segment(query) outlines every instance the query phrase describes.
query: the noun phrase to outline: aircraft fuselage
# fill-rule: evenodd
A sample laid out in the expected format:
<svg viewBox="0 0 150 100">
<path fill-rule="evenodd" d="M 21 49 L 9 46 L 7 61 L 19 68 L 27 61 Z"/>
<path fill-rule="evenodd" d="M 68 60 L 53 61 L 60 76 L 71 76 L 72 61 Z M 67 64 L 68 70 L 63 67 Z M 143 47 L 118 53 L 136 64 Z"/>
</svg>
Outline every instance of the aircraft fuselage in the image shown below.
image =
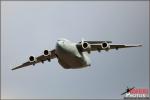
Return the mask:
<svg viewBox="0 0 150 100">
<path fill-rule="evenodd" d="M 91 65 L 90 60 L 88 56 L 88 53 L 86 52 L 81 52 L 77 49 L 76 44 L 77 43 L 74 43 L 68 40 L 64 39 L 62 40 L 58 40 L 56 44 L 56 53 L 58 60 L 59 64 L 64 68 L 69 69 L 71 69 L 69 68 L 74 69 L 86 67 Z"/>
</svg>

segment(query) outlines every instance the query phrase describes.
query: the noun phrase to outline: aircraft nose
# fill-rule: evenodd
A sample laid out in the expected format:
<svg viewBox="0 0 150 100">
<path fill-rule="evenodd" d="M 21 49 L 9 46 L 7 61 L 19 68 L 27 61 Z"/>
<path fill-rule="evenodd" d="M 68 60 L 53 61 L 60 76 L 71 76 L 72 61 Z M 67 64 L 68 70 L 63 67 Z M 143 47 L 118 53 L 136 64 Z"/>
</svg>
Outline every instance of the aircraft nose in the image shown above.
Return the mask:
<svg viewBox="0 0 150 100">
<path fill-rule="evenodd" d="M 63 41 L 58 40 L 56 45 L 58 46 L 56 47 L 62 47 L 63 43 Z"/>
<path fill-rule="evenodd" d="M 60 46 L 60 42 L 58 40 L 56 44 L 58 46 Z"/>
</svg>

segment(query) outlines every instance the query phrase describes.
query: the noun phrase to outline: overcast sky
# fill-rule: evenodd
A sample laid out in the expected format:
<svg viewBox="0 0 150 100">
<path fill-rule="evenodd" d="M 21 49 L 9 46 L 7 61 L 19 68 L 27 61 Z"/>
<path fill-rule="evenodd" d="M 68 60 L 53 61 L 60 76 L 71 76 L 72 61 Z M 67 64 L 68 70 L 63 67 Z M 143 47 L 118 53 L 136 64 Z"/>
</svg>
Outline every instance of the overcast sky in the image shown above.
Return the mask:
<svg viewBox="0 0 150 100">
<path fill-rule="evenodd" d="M 125 91 L 127 86 L 131 87 L 134 86 L 138 88 L 149 88 L 149 5 L 148 1 L 79 1 L 49 1 L 24 1 L 20 2 L 16 1 L 8 1 L 6 2 L 2 1 L 1 20 L 2 21 L 1 26 L 2 31 L 1 36 L 1 68 L 2 72 L 1 81 L 2 84 L 1 93 L 2 98 L 17 99 L 52 99 L 56 98 L 67 99 L 71 98 L 76 99 L 108 99 L 110 98 L 117 99 L 125 97 L 119 94 Z M 34 66 L 31 66 L 13 71 L 9 70 L 13 67 L 27 61 L 30 55 L 37 56 L 41 55 L 45 49 L 54 50 L 57 39 L 62 38 L 62 37 L 70 40 L 74 42 L 79 42 L 83 37 L 86 40 L 109 40 L 115 43 L 136 44 L 141 43 L 145 46 L 137 48 L 132 48 L 116 50 L 111 50 L 108 52 L 104 51 L 100 53 L 96 52 L 92 52 L 90 56 L 92 63 L 91 67 L 80 69 L 63 69 L 58 63 L 56 58 L 50 62 L 46 62 L 43 64 L 38 64 Z"/>
</svg>

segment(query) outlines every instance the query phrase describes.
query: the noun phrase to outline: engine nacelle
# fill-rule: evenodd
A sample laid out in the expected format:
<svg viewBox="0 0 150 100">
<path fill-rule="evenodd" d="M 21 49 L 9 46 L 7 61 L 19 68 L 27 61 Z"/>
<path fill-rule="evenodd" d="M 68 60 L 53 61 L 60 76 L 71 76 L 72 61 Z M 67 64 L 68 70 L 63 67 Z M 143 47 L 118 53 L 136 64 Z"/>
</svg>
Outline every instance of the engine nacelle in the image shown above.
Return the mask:
<svg viewBox="0 0 150 100">
<path fill-rule="evenodd" d="M 47 59 L 50 63 L 51 60 L 49 56 L 51 56 L 51 52 L 47 51 L 49 50 L 44 50 L 44 57 L 45 55 Z"/>
<path fill-rule="evenodd" d="M 83 49 L 88 51 L 89 54 L 91 50 L 91 45 L 89 43 L 85 42 L 84 43 L 83 41 L 82 46 Z"/>
<path fill-rule="evenodd" d="M 33 56 L 30 56 L 29 59 L 30 62 L 35 62 L 36 60 L 37 59 Z"/>
<path fill-rule="evenodd" d="M 111 49 L 110 48 L 110 46 L 107 42 L 103 42 L 101 45 L 102 49 L 107 50 Z"/>
<path fill-rule="evenodd" d="M 48 56 L 51 55 L 49 51 L 48 50 L 44 50 L 44 56 Z"/>
</svg>

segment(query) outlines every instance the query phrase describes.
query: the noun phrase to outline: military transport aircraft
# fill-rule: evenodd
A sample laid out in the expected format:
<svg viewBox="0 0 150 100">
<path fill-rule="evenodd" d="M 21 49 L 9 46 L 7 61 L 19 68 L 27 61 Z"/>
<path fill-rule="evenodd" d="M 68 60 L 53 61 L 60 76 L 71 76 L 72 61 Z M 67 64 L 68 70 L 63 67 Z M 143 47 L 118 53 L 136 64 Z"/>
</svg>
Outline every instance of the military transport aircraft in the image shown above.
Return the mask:
<svg viewBox="0 0 150 100">
<path fill-rule="evenodd" d="M 100 52 L 102 50 L 109 51 L 111 49 L 115 49 L 117 50 L 121 48 L 138 47 L 143 46 L 141 45 L 135 45 L 117 44 L 112 44 L 112 41 L 87 41 L 81 40 L 81 42 L 75 43 L 70 41 L 66 39 L 59 39 L 56 44 L 56 48 L 50 51 L 48 50 L 44 50 L 43 54 L 37 57 L 31 56 L 30 56 L 28 61 L 12 69 L 13 70 L 24 67 L 31 65 L 34 65 L 38 63 L 44 63 L 44 61 L 51 61 L 51 59 L 57 58 L 59 63 L 63 68 L 68 69 L 74 69 L 86 67 L 91 65 L 90 58 L 89 60 L 88 53 L 89 55 L 91 51 L 98 51 Z"/>
</svg>

